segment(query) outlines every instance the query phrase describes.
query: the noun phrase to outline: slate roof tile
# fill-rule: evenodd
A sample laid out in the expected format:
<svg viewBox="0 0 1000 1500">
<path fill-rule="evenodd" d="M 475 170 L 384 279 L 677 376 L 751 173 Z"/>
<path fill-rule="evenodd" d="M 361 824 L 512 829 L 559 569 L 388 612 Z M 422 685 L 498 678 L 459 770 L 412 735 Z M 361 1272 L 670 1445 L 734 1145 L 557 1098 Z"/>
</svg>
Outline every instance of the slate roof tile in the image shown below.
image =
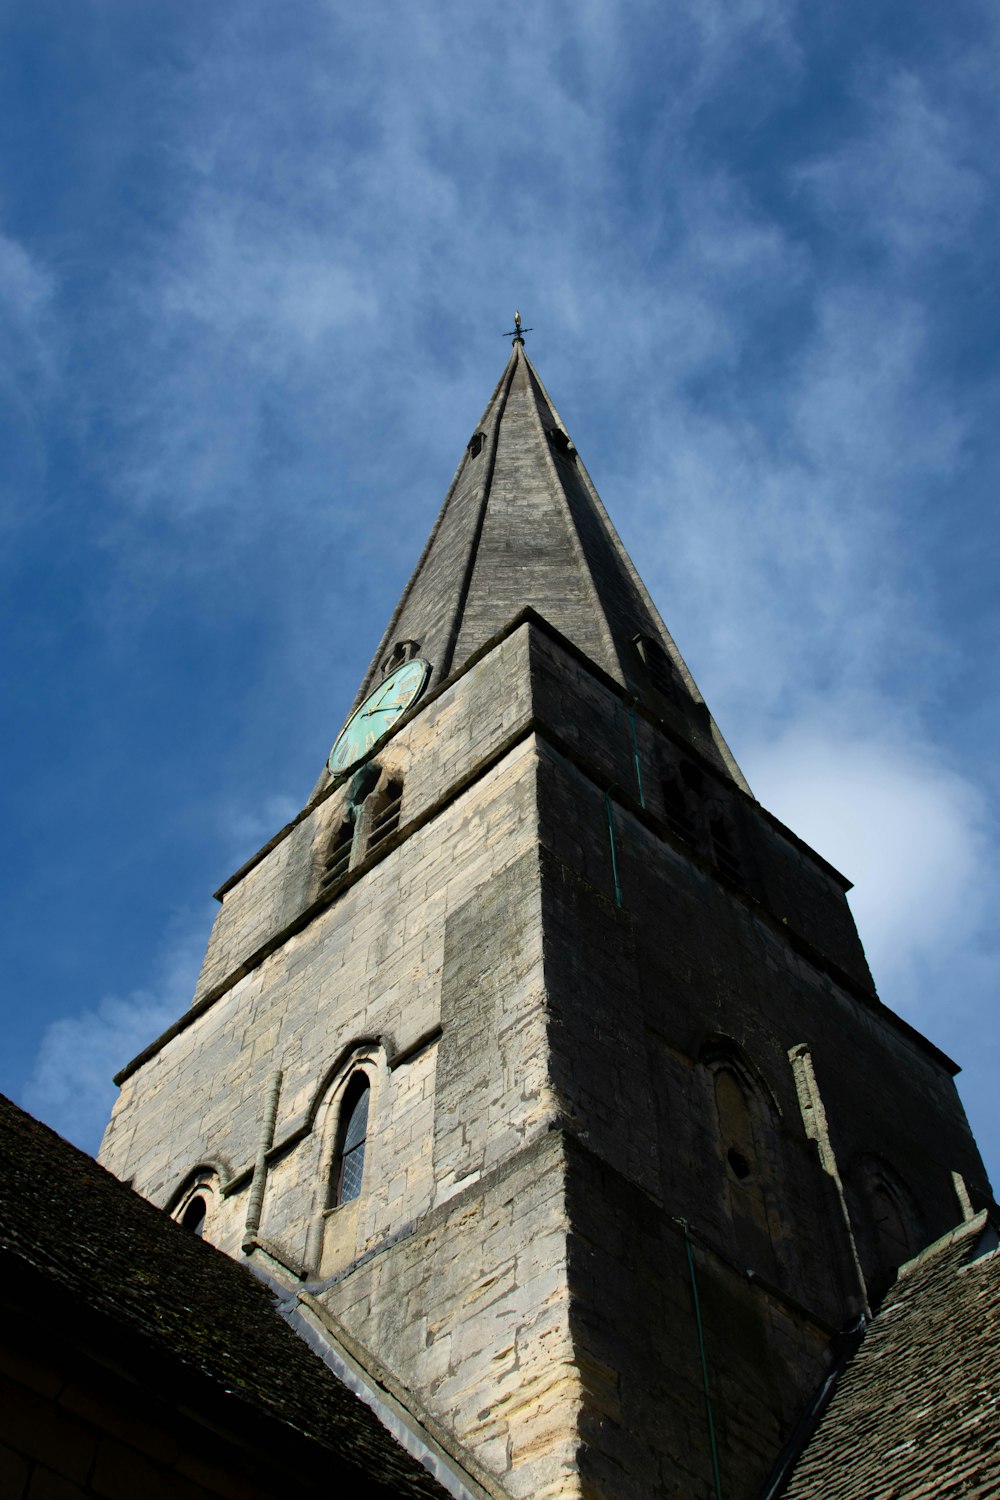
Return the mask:
<svg viewBox="0 0 1000 1500">
<path fill-rule="evenodd" d="M 198 1375 L 254 1410 L 289 1427 L 398 1495 L 440 1500 L 447 1492 L 393 1439 L 371 1411 L 348 1390 L 280 1317 L 269 1292 L 242 1266 L 180 1226 L 84 1154 L 0 1095 L 0 1269 L 7 1298 L 18 1296 L 15 1288 L 43 1281 L 63 1302 L 97 1319 L 113 1344 L 115 1331 L 133 1347 L 176 1364 L 180 1390 L 187 1370 Z"/>
<path fill-rule="evenodd" d="M 901 1269 L 884 1305 L 842 1376 L 819 1426 L 795 1466 L 783 1500 L 949 1500 L 1000 1497 L 1000 1422 L 996 1419 L 1000 1391 L 1000 1254 L 995 1231 L 984 1213 L 936 1243 Z"/>
</svg>

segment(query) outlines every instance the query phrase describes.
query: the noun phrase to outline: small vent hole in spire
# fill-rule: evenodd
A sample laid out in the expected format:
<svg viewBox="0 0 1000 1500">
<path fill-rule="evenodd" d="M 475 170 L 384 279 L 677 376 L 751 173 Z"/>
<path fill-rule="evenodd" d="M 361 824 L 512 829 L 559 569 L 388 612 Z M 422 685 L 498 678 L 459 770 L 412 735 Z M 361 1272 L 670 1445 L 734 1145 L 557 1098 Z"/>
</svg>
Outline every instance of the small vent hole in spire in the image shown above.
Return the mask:
<svg viewBox="0 0 1000 1500">
<path fill-rule="evenodd" d="M 570 457 L 574 456 L 575 450 L 569 437 L 561 428 L 554 427 L 546 430 L 546 435 L 553 446 L 559 451 Z"/>
<path fill-rule="evenodd" d="M 675 671 L 667 653 L 661 644 L 652 636 L 640 634 L 633 638 L 636 650 L 646 669 L 652 686 L 664 696 L 672 700 L 676 700 L 677 690 Z"/>
<path fill-rule="evenodd" d="M 382 675 L 386 675 L 397 667 L 419 655 L 420 643 L 414 640 L 403 640 L 395 643 L 389 654 L 383 661 L 381 665 Z"/>
<path fill-rule="evenodd" d="M 478 457 L 482 450 L 485 444 L 485 435 L 481 430 L 474 433 L 467 446 L 470 458 L 474 459 Z"/>
</svg>

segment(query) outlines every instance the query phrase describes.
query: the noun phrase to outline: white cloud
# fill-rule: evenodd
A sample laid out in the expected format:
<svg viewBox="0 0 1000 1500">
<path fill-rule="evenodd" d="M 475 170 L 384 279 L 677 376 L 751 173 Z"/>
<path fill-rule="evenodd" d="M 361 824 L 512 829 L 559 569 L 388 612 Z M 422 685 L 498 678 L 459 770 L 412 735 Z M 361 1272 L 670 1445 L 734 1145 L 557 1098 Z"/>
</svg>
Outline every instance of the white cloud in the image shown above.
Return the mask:
<svg viewBox="0 0 1000 1500">
<path fill-rule="evenodd" d="M 7 235 L 0 234 L 0 305 L 6 318 L 22 328 L 29 328 L 41 312 L 45 310 L 53 294 L 55 284 L 52 275 L 33 258 L 22 244 Z"/>
<path fill-rule="evenodd" d="M 95 1006 L 51 1022 L 44 1031 L 33 1068 L 21 1091 L 21 1104 L 73 1142 L 92 1153 L 97 1150 L 116 1097 L 113 1075 L 182 1014 L 190 1003 L 203 952 L 204 934 L 200 924 L 184 923 L 185 930 L 171 933 L 151 984 L 123 996 L 105 995 Z"/>
<path fill-rule="evenodd" d="M 21 521 L 38 507 L 38 481 L 45 471 L 47 460 L 44 439 L 40 431 L 42 407 L 58 370 L 59 339 L 52 309 L 58 283 L 50 271 L 19 241 L 0 232 L 0 344 L 4 350 L 0 363 L 0 450 L 4 454 L 0 474 L 0 523 L 7 527 Z"/>
<path fill-rule="evenodd" d="M 857 86 L 862 115 L 856 135 L 834 151 L 799 171 L 799 182 L 823 217 L 834 226 L 878 243 L 901 259 L 912 260 L 961 239 L 989 193 L 985 179 L 970 163 L 980 144 L 965 134 L 962 121 L 930 95 L 928 82 L 908 70 L 888 66 L 864 68 Z"/>
<path fill-rule="evenodd" d="M 172 921 L 155 960 L 151 982 L 124 995 L 106 994 L 92 1006 L 49 1023 L 44 1032 L 30 1073 L 20 1094 L 23 1105 L 73 1142 L 95 1153 L 117 1096 L 113 1076 L 185 1012 L 191 1002 L 208 935 L 205 927 L 215 913 L 206 906 L 195 913 L 180 914 Z M 226 803 L 216 810 L 216 824 L 223 843 L 222 856 L 234 870 L 297 813 L 301 804 L 285 796 L 271 796 L 258 807 Z"/>
<path fill-rule="evenodd" d="M 890 293 L 833 287 L 813 295 L 814 317 L 758 409 L 751 387 L 736 410 L 684 398 L 666 399 L 660 412 L 649 410 L 642 446 L 629 454 L 635 466 L 614 481 L 635 497 L 630 539 L 654 593 L 739 755 L 739 738 L 757 740 L 831 695 L 863 725 L 879 712 L 887 681 L 904 691 L 918 719 L 946 679 L 946 651 L 927 589 L 927 559 L 921 555 L 920 508 L 956 483 L 964 456 L 966 419 L 948 388 L 934 383 L 922 309 Z M 608 486 L 605 497 L 615 513 L 614 490 Z"/>
<path fill-rule="evenodd" d="M 200 328 L 200 338 L 223 338 L 243 362 L 265 366 L 270 379 L 277 378 L 302 347 L 308 348 L 324 337 L 376 318 L 378 299 L 362 268 L 338 265 L 330 245 L 301 225 L 282 225 L 278 215 L 266 212 L 239 222 L 246 205 L 222 197 L 199 204 L 180 236 L 179 252 L 167 267 L 157 295 L 164 328 L 176 327 L 179 320 L 193 320 Z"/>
<path fill-rule="evenodd" d="M 259 807 L 228 803 L 218 810 L 217 819 L 220 835 L 225 841 L 225 853 L 235 869 L 248 859 L 300 811 L 303 800 L 296 801 L 290 797 L 278 794 L 267 797 Z"/>
<path fill-rule="evenodd" d="M 505 352 L 498 336 L 517 300 L 538 331 L 530 345 L 608 504 L 757 792 L 859 883 L 855 903 L 879 980 L 899 983 L 918 961 L 933 967 L 975 923 L 970 861 L 984 837 L 974 791 L 928 749 L 928 695 L 947 683 L 947 651 L 923 569 L 919 522 L 964 462 L 968 409 L 942 376 L 937 284 L 921 277 L 936 248 L 955 249 L 983 205 L 967 115 L 952 109 L 933 58 L 914 71 L 859 72 L 843 106 L 830 106 L 805 9 L 793 0 L 515 6 L 316 8 L 304 31 L 250 0 L 238 17 L 208 11 L 156 79 L 159 105 L 145 160 L 157 211 L 126 220 L 103 280 L 67 327 L 80 380 L 66 394 L 94 413 L 93 450 L 120 511 L 94 515 L 119 547 L 133 612 L 173 572 L 202 570 L 225 607 L 256 594 L 258 631 L 231 691 L 259 691 L 262 666 L 316 696 L 331 739 L 356 683 L 337 680 L 346 654 L 376 639 Z M 64 1064 L 75 1044 L 108 1074 L 188 1001 L 160 981 L 53 1027 L 36 1066 L 36 1086 L 70 1107 Z M 0 297 L 26 351 L 47 326 L 53 280 L 21 247 L 0 239 Z M 261 810 L 226 804 L 215 823 L 235 866 L 296 810 L 281 798 Z M 787 107 L 807 116 L 813 86 L 819 115 L 783 138 L 764 177 L 760 147 Z M 263 708 L 245 733 L 281 737 L 285 728 Z M 321 674 L 307 681 L 311 644 L 326 638 Z M 866 810 L 853 841 L 837 849 L 858 807 Z M 887 676 L 898 693 L 887 728 Z"/>
<path fill-rule="evenodd" d="M 877 985 L 890 1002 L 929 1010 L 947 998 L 933 993 L 945 967 L 979 941 L 985 912 L 983 874 L 988 867 L 990 831 L 983 797 L 967 780 L 941 763 L 925 744 L 838 733 L 826 723 L 797 723 L 772 744 L 754 746 L 745 758 L 758 798 L 855 883 L 850 897 Z"/>
<path fill-rule="evenodd" d="M 25 1107 L 85 1150 L 96 1152 L 116 1096 L 113 1075 L 174 1020 L 184 1004 L 177 998 L 139 989 L 122 998 L 107 996 L 93 1009 L 50 1023 L 44 1033 L 32 1072 L 22 1089 Z"/>
</svg>

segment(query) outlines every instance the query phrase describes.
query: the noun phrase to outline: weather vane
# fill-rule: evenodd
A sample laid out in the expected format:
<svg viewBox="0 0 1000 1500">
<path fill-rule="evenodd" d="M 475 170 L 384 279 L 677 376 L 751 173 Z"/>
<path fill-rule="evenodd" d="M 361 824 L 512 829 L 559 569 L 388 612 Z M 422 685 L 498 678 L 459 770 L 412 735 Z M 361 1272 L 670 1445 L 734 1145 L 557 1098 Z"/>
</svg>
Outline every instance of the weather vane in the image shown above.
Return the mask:
<svg viewBox="0 0 1000 1500">
<path fill-rule="evenodd" d="M 524 340 L 523 335 L 528 332 L 533 331 L 531 328 L 522 328 L 521 317 L 519 310 L 515 308 L 514 328 L 503 335 L 505 337 L 511 337 L 514 343 L 524 345 Z"/>
</svg>

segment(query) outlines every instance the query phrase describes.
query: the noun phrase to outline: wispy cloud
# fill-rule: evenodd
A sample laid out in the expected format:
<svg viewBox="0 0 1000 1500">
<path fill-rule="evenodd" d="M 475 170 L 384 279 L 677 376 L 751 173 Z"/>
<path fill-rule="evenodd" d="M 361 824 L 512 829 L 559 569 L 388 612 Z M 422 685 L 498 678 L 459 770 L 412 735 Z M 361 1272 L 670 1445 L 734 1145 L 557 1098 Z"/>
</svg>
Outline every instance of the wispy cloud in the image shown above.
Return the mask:
<svg viewBox="0 0 1000 1500">
<path fill-rule="evenodd" d="M 0 475 L 0 525 L 11 526 L 30 512 L 47 463 L 42 425 L 44 406 L 58 372 L 60 343 L 53 305 L 57 287 L 55 275 L 20 240 L 0 232 L 0 339 L 4 351 L 0 366 L 0 444 L 4 453 Z"/>
<path fill-rule="evenodd" d="M 286 795 L 273 795 L 266 798 L 262 805 L 255 807 L 242 803 L 228 802 L 217 808 L 216 819 L 220 841 L 225 846 L 220 858 L 228 861 L 236 869 L 300 811 L 302 803 Z"/>
<path fill-rule="evenodd" d="M 807 709 L 814 694 L 841 699 L 850 692 L 854 712 L 870 713 L 883 687 L 921 651 L 924 667 L 939 650 L 922 585 L 921 562 L 909 520 L 922 495 L 958 461 L 963 437 L 962 417 L 945 395 L 927 390 L 919 375 L 923 337 L 918 311 L 852 297 L 823 300 L 815 326 L 780 385 L 785 420 L 774 410 L 766 427 L 751 414 L 703 411 L 694 403 L 677 403 L 650 426 L 647 437 L 657 461 L 638 475 L 641 508 L 637 513 L 652 582 L 684 644 L 697 655 L 706 692 L 722 697 L 754 736 L 767 717 L 780 724 L 791 711 Z M 913 677 L 915 708 L 936 679 Z"/>
<path fill-rule="evenodd" d="M 202 924 L 187 921 L 175 925 L 166 941 L 149 986 L 121 996 L 105 995 L 92 1007 L 50 1023 L 44 1031 L 32 1071 L 21 1091 L 21 1103 L 83 1149 L 96 1153 L 116 1097 L 113 1075 L 179 1016 L 189 1004 L 203 954 L 205 935 Z"/>
<path fill-rule="evenodd" d="M 930 252 L 938 256 L 963 239 L 989 195 L 987 179 L 976 164 L 979 143 L 969 137 L 968 122 L 930 94 L 927 80 L 885 61 L 865 66 L 856 82 L 858 119 L 850 138 L 828 154 L 800 169 L 798 181 L 830 227 L 864 240 L 903 261 L 914 261 Z"/>
<path fill-rule="evenodd" d="M 964 660 L 997 623 L 975 527 L 945 527 L 958 498 L 979 524 L 992 503 L 983 456 L 996 466 L 985 265 L 996 244 L 996 205 L 988 186 L 999 141 L 992 100 L 996 26 L 972 5 L 950 21 L 944 49 L 915 14 L 904 46 L 859 4 L 822 21 L 796 0 L 664 6 L 611 0 L 499 8 L 448 0 L 434 8 L 317 6 L 294 17 L 254 0 L 238 8 L 161 8 L 164 43 L 120 70 L 140 149 L 131 155 L 113 112 L 73 149 L 88 208 L 57 241 L 0 240 L 0 320 L 22 363 L 53 372 L 62 429 L 80 435 L 92 484 L 84 510 L 103 568 L 83 610 L 94 637 L 125 663 L 148 648 L 163 691 L 182 703 L 204 681 L 203 719 L 219 717 L 219 745 L 184 718 L 200 753 L 177 782 L 207 786 L 203 834 L 237 863 L 286 819 L 329 743 L 505 354 L 499 336 L 516 302 L 537 327 L 533 352 L 606 501 L 759 794 L 856 879 L 863 934 L 887 998 L 925 1014 L 960 932 L 987 972 L 971 865 L 988 868 L 995 837 L 980 808 L 994 718 L 957 691 Z M 147 987 L 101 1002 L 47 1034 L 32 1087 L 67 1101 L 70 1048 L 97 1059 L 104 1028 L 111 1070 L 190 995 L 159 972 Z M 935 857 L 952 894 L 921 924 Z M 113 721 L 143 767 L 147 748 L 124 713 Z M 49 456 L 25 421 L 25 463 Z M 973 623 L 963 567 L 981 581 Z M 828 817 L 833 800 L 865 809 L 863 816 Z M 872 869 L 865 839 L 884 826 Z M 68 483 L 63 520 L 81 515 Z"/>
<path fill-rule="evenodd" d="M 41 346 L 38 336 L 38 321 L 50 304 L 55 284 L 54 278 L 20 242 L 0 233 L 0 310 L 4 319 L 5 333 L 15 344 L 27 345 L 37 353 Z"/>
</svg>

